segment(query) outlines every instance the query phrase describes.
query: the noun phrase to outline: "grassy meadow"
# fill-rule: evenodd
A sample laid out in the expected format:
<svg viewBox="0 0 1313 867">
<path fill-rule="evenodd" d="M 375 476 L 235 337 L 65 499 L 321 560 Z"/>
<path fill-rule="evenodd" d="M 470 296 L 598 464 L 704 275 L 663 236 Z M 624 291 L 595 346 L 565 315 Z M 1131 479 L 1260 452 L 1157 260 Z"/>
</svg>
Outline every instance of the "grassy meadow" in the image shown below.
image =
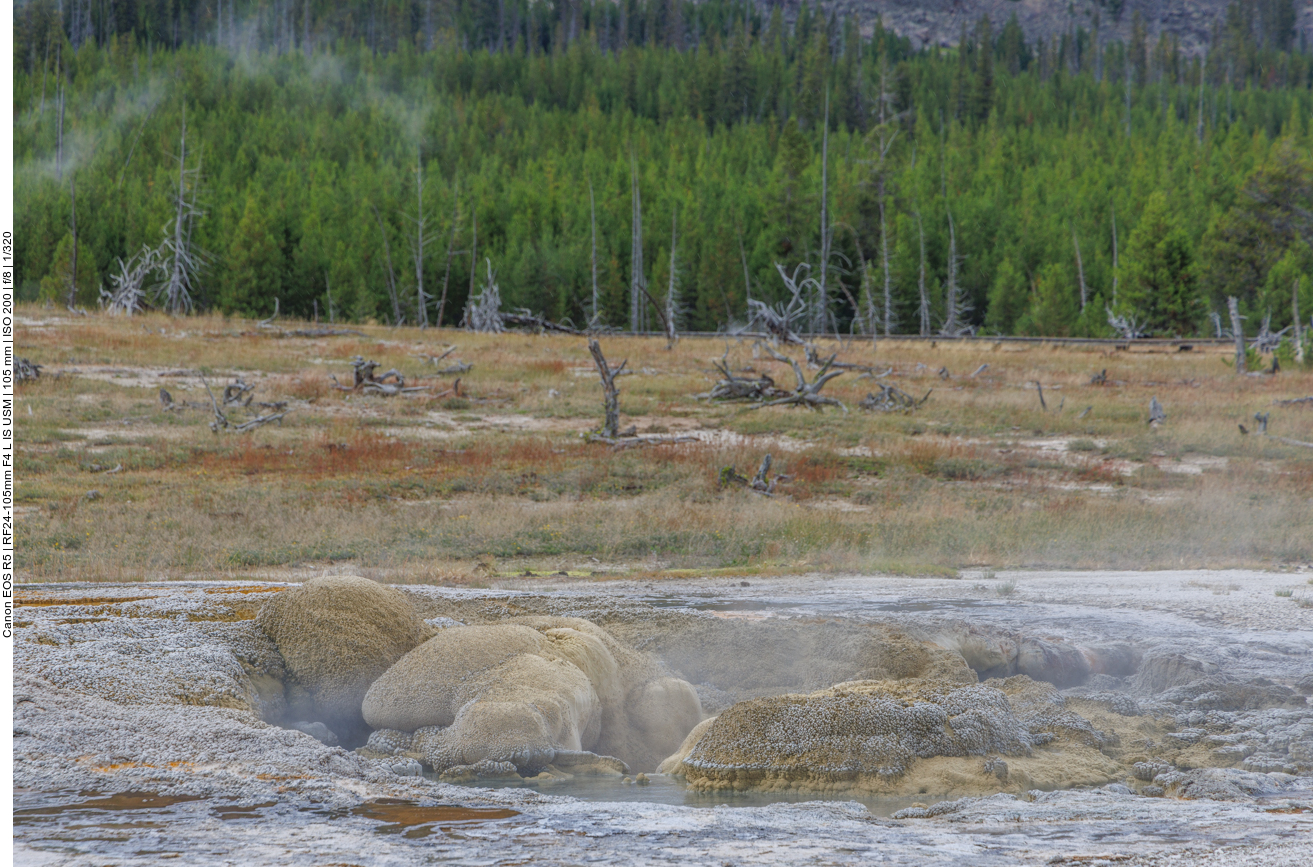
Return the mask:
<svg viewBox="0 0 1313 867">
<path fill-rule="evenodd" d="M 310 325 L 207 316 L 82 316 L 30 306 L 19 309 L 16 353 L 44 366 L 39 379 L 17 385 L 17 570 L 20 581 L 127 581 L 187 578 L 287 577 L 335 566 L 390 580 L 482 585 L 498 576 L 564 572 L 597 575 L 891 571 L 940 575 L 965 567 L 1144 568 L 1250 566 L 1280 568 L 1313 562 L 1313 448 L 1281 443 L 1275 436 L 1313 443 L 1313 403 L 1282 405 L 1276 401 L 1313 395 L 1313 371 L 1285 369 L 1274 375 L 1236 376 L 1224 346 L 1130 346 L 962 341 L 819 342 L 821 355 L 892 372 L 878 379 L 847 371 L 824 388 L 851 411 L 760 408 L 697 399 L 717 380 L 714 361 L 793 387 L 793 372 L 745 339 L 685 338 L 669 351 L 663 339 L 603 335 L 600 342 L 612 364 L 626 358 L 632 374 L 619 378 L 621 422 L 645 435 L 696 435 L 696 442 L 619 450 L 583 439 L 602 422 L 601 388 L 583 337 L 360 326 L 332 337 L 293 336 Z M 286 418 L 244 433 L 211 430 L 210 395 L 238 377 L 252 386 L 254 402 L 287 403 Z M 427 391 L 388 397 L 338 390 L 329 375 L 348 385 L 357 354 L 399 371 Z M 882 382 L 930 399 L 909 414 L 864 412 L 856 404 Z M 766 452 L 784 477 L 771 498 L 720 481 L 725 466 L 750 477 Z M 428 358 L 457 346 L 441 363 L 469 362 L 457 394 Z M 1167 421 L 1154 429 L 1147 424 L 1151 396 L 1163 403 Z M 1267 438 L 1256 433 L 1255 412 L 1271 412 Z M 166 410 L 158 389 L 167 389 L 176 405 Z M 244 422 L 254 408 L 228 413 Z"/>
</svg>

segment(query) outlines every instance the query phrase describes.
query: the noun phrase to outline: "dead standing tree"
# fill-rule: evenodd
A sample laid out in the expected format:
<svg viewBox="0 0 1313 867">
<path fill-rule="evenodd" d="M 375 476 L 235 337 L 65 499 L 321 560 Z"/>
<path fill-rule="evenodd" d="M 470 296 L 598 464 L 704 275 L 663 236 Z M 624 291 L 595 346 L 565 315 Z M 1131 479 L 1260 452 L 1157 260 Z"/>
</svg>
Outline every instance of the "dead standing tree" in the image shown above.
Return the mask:
<svg viewBox="0 0 1313 867">
<path fill-rule="evenodd" d="M 642 203 L 635 157 L 631 149 L 631 194 L 632 202 L 630 324 L 631 331 L 637 332 L 645 330 L 645 306 L 641 298 L 647 295 L 643 264 L 642 235 Z"/>
<path fill-rule="evenodd" d="M 800 281 L 798 275 L 811 267 L 805 263 L 799 263 L 790 277 L 781 264 L 777 262 L 776 267 L 790 295 L 789 300 L 771 306 L 757 299 L 749 299 L 747 303 L 750 316 L 748 326 L 749 330 L 755 323 L 764 329 L 775 342 L 801 345 L 805 342 L 794 330 L 807 314 L 806 290 L 815 280 L 809 276 Z"/>
<path fill-rule="evenodd" d="M 158 251 L 144 244 L 142 249 L 125 263 L 121 257 L 117 259 L 119 273 L 109 275 L 112 291 L 101 290 L 101 301 L 108 313 L 130 315 L 145 310 L 145 284 L 148 277 L 158 269 Z"/>
<path fill-rule="evenodd" d="M 597 340 L 590 337 L 588 345 L 601 379 L 604 395 L 604 422 L 601 429 L 584 434 L 585 439 L 590 442 L 607 444 L 616 449 L 695 442 L 698 438 L 691 436 L 639 436 L 634 426 L 623 431 L 619 430 L 619 414 L 618 389 L 615 383 L 627 364 L 627 359 L 614 368 L 609 365 Z"/>
<path fill-rule="evenodd" d="M 678 335 L 676 323 L 680 310 L 677 294 L 676 249 L 677 240 L 676 227 L 676 215 L 672 212 L 672 236 L 669 269 L 669 282 L 665 302 L 665 311 L 662 317 L 664 329 L 667 339 L 667 349 L 672 350 L 678 340 Z"/>
<path fill-rule="evenodd" d="M 588 434 L 587 438 L 591 441 L 600 441 L 614 444 L 622 435 L 619 429 L 618 389 L 615 381 L 627 364 L 627 358 L 614 368 L 609 365 L 597 340 L 590 338 L 588 346 L 601 379 L 604 395 L 604 424 L 598 431 Z M 633 436 L 637 432 L 629 431 L 623 435 Z"/>
<path fill-rule="evenodd" d="M 400 298 L 397 290 L 396 277 L 390 252 L 390 246 L 385 227 L 377 208 L 370 204 L 374 211 L 381 236 L 384 244 L 387 282 L 388 291 L 393 310 L 393 326 L 400 326 L 404 320 L 400 304 Z"/>
<path fill-rule="evenodd" d="M 428 328 L 427 304 L 429 299 L 424 290 L 423 268 L 425 255 L 424 249 L 433 239 L 427 232 L 428 220 L 423 203 L 424 183 L 421 150 L 417 148 L 416 188 L 417 198 L 416 215 L 409 220 L 415 225 L 415 233 L 411 241 L 411 250 L 416 280 L 417 321 L 421 328 Z"/>
<path fill-rule="evenodd" d="M 159 252 L 159 266 L 165 277 L 159 291 L 165 310 L 172 314 L 186 313 L 193 309 L 196 277 L 207 258 L 206 254 L 193 246 L 191 237 L 195 221 L 204 215 L 197 205 L 201 169 L 199 165 L 194 169 L 187 169 L 187 131 L 184 105 L 180 141 L 178 185 L 175 202 L 175 213 L 172 232 L 167 231 Z M 189 186 L 191 197 L 188 201 Z"/>
<path fill-rule="evenodd" d="M 500 333 L 506 331 L 501 308 L 500 290 L 491 267 L 490 259 L 486 259 L 487 279 L 481 287 L 479 295 L 471 298 L 466 315 L 466 321 L 470 329 L 477 332 L 492 333 Z"/>
<path fill-rule="evenodd" d="M 457 176 L 453 181 L 453 211 L 448 244 L 442 291 L 437 308 L 435 323 L 436 327 L 441 328 L 447 299 L 450 279 L 452 259 L 459 252 L 455 250 L 458 229 L 462 221 L 460 210 L 459 187 L 459 180 Z"/>
<path fill-rule="evenodd" d="M 892 121 L 900 120 L 902 115 L 892 112 L 891 107 L 896 95 L 891 90 L 891 74 L 886 53 L 882 52 L 880 58 L 880 72 L 878 102 L 878 124 L 873 132 L 877 141 L 875 167 L 881 238 L 881 254 L 883 273 L 883 333 L 885 337 L 890 336 L 894 321 L 892 294 L 892 276 L 888 240 L 888 231 L 886 215 L 886 202 L 888 181 L 887 158 L 898 136 L 899 129 L 890 129 Z M 872 316 L 869 326 L 873 337 L 876 332 L 876 323 Z"/>
<path fill-rule="evenodd" d="M 958 270 L 961 260 L 957 252 L 956 231 L 949 201 L 946 177 L 946 136 L 941 116 L 941 136 L 943 143 L 941 162 L 941 182 L 949 230 L 949 247 L 947 279 L 945 290 L 946 307 L 944 321 L 939 333 L 946 337 L 961 337 L 973 334 L 975 329 L 963 323 L 963 319 L 970 311 L 970 306 L 966 299 L 964 290 L 958 283 Z"/>
<path fill-rule="evenodd" d="M 1246 373 L 1246 360 L 1245 343 L 1242 325 L 1243 317 L 1239 314 L 1238 305 L 1238 299 L 1234 296 L 1230 296 L 1227 300 L 1231 324 L 1231 334 L 1235 341 L 1235 368 L 1237 373 L 1242 374 Z"/>
</svg>

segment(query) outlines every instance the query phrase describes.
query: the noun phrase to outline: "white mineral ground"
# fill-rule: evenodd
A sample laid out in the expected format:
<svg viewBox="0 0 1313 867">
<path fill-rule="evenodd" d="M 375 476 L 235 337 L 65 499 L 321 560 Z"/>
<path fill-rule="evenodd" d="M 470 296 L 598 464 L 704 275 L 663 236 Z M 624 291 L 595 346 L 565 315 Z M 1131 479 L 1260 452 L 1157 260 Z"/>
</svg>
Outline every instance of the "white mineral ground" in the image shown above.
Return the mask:
<svg viewBox="0 0 1313 867">
<path fill-rule="evenodd" d="M 476 788 L 395 773 L 401 765 L 325 744 L 306 733 L 262 722 L 260 693 L 283 664 L 252 618 L 273 585 L 238 582 L 22 586 L 15 642 L 15 862 L 21 864 L 198 863 L 403 865 L 444 862 L 467 864 L 955 864 L 1307 865 L 1313 860 L 1313 609 L 1299 603 L 1313 595 L 1306 573 L 1182 572 L 1138 573 L 1004 573 L 951 580 L 865 576 L 588 582 L 505 581 L 489 591 L 401 587 L 429 623 L 489 623 L 511 614 L 588 618 L 628 645 L 656 655 L 678 676 L 695 685 L 708 714 L 752 697 L 811 692 L 855 677 L 852 649 L 878 627 L 961 647 L 980 669 L 998 647 L 1021 648 L 1012 669 L 1045 647 L 1060 679 L 1081 668 L 1062 696 L 1097 725 L 1143 726 L 1157 738 L 1144 755 L 1163 766 L 1102 785 L 1057 791 L 979 793 L 974 797 L 928 791 L 919 799 L 931 807 L 887 816 L 876 798 L 705 808 L 632 800 L 584 800 L 520 788 Z M 406 803 L 508 809 L 516 815 L 449 814 L 404 818 Z M 1097 715 L 1097 707 L 1135 708 L 1139 716 Z M 1118 762 L 1137 748 L 1123 736 Z M 730 792 L 710 803 L 745 803 Z M 388 798 L 406 802 L 390 814 Z"/>
</svg>

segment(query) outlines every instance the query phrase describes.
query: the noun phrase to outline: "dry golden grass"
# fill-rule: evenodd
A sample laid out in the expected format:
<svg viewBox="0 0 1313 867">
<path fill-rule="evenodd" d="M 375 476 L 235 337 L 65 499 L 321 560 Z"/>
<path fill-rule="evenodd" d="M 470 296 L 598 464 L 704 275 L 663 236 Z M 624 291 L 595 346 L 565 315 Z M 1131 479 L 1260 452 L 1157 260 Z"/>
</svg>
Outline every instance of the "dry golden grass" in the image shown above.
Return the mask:
<svg viewBox="0 0 1313 867">
<path fill-rule="evenodd" d="M 645 433 L 696 433 L 698 443 L 619 451 L 584 442 L 580 434 L 600 424 L 600 388 L 583 339 L 360 326 L 358 335 L 297 339 L 221 317 L 73 317 L 30 307 L 20 309 L 17 352 L 46 367 L 40 380 L 18 386 L 18 574 L 24 581 L 285 576 L 335 566 L 400 581 L 468 582 L 526 569 L 604 574 L 726 570 L 748 573 L 877 570 L 941 572 L 968 565 L 1110 568 L 1295 564 L 1313 562 L 1313 450 L 1238 432 L 1258 412 L 1271 412 L 1270 433 L 1313 443 L 1313 405 L 1281 407 L 1274 400 L 1313 395 L 1313 372 L 1286 370 L 1275 376 L 1236 377 L 1219 346 L 1178 352 L 1000 343 L 821 343 L 822 353 L 894 370 L 882 380 L 931 399 L 914 414 L 869 414 L 855 408 L 876 381 L 846 372 L 825 389 L 848 404 L 852 413 L 708 404 L 693 397 L 713 384 L 715 358 L 792 384 L 792 372 L 746 342 L 686 338 L 671 352 L 657 339 L 603 338 L 609 359 L 627 358 L 635 374 L 620 379 L 622 420 Z M 422 358 L 454 342 L 460 347 L 447 359 L 471 362 L 458 395 L 375 398 L 336 390 L 328 375 L 350 381 L 350 358 L 363 355 L 441 393 L 453 385 Z M 286 420 L 245 434 L 211 433 L 206 380 L 216 392 L 237 374 L 256 386 L 255 400 L 291 402 Z M 788 479 L 773 499 L 719 486 L 724 466 L 749 476 L 767 451 Z M 1167 423 L 1155 431 L 1145 424 L 1151 395 L 1166 407 Z M 165 412 L 156 395 L 161 385 L 186 407 Z M 1108 385 L 1092 386 L 1090 376 L 1106 368 Z M 1035 382 L 1042 382 L 1048 410 L 1041 409 Z"/>
</svg>

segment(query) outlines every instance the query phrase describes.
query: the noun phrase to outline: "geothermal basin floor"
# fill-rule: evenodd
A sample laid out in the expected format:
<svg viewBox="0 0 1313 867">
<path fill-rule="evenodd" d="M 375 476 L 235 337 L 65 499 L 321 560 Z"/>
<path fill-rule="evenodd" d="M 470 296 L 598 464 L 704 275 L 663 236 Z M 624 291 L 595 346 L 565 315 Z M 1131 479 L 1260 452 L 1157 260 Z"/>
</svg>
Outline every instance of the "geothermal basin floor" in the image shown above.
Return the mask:
<svg viewBox="0 0 1313 867">
<path fill-rule="evenodd" d="M 618 785 L 615 801 L 605 792 L 466 787 L 397 775 L 354 753 L 261 721 L 239 706 L 251 606 L 268 586 L 247 581 L 124 585 L 25 585 L 20 596 L 15 654 L 15 863 L 63 865 L 229 863 L 294 865 L 529 864 L 964 864 L 1303 865 L 1313 863 L 1313 777 L 1276 772 L 1216 771 L 1219 781 L 1234 781 L 1249 795 L 1226 800 L 1142 797 L 1125 786 L 957 799 L 929 818 L 895 819 L 887 815 L 903 805 L 841 799 L 763 804 L 760 798 L 706 795 L 674 804 L 676 787 L 661 779 L 644 791 Z M 867 576 L 634 581 L 506 580 L 487 590 L 405 587 L 414 596 L 460 605 L 508 605 L 592 618 L 604 615 L 640 624 L 648 611 L 759 622 L 786 620 L 809 624 L 879 622 L 934 630 L 942 621 L 1084 642 L 1129 641 L 1146 652 L 1160 646 L 1199 657 L 1235 677 L 1293 684 L 1313 673 L 1313 609 L 1299 606 L 1308 573 L 1182 571 L 1141 573 L 1026 572 L 972 575 L 957 580 Z"/>
</svg>

